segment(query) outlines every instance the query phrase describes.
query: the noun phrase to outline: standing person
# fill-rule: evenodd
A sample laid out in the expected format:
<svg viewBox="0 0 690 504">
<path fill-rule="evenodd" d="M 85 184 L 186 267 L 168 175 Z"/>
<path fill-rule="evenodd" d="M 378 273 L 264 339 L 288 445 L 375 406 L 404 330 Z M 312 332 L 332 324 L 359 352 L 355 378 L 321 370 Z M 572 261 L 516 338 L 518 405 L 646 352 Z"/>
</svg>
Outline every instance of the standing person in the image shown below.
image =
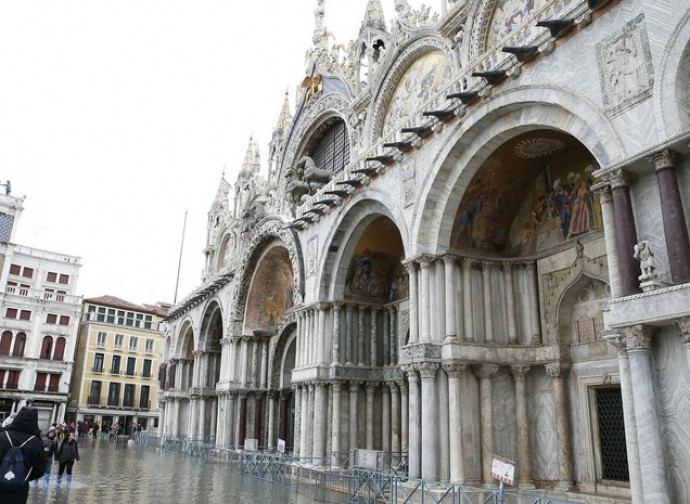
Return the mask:
<svg viewBox="0 0 690 504">
<path fill-rule="evenodd" d="M 67 485 L 71 484 L 72 478 L 72 469 L 75 462 L 79 460 L 78 445 L 73 432 L 70 432 L 66 440 L 61 445 L 55 455 L 56 460 L 59 462 L 59 470 L 57 478 L 57 483 L 61 485 L 63 472 L 67 470 Z"/>
<path fill-rule="evenodd" d="M 27 479 L 19 490 L 0 491 L 0 501 L 4 504 L 26 504 L 29 490 L 29 481 L 40 479 L 44 472 L 45 463 L 38 423 L 38 411 L 34 408 L 24 406 L 16 415 L 11 423 L 0 430 L 0 461 L 3 459 L 12 446 L 21 446 L 24 462 L 28 469 Z"/>
<path fill-rule="evenodd" d="M 44 477 L 44 483 L 49 485 L 52 464 L 53 462 L 53 457 L 57 447 L 56 433 L 55 428 L 51 427 L 48 432 L 47 436 L 43 441 L 43 450 L 45 458 Z M 35 480 L 35 484 L 38 484 L 38 480 Z"/>
</svg>

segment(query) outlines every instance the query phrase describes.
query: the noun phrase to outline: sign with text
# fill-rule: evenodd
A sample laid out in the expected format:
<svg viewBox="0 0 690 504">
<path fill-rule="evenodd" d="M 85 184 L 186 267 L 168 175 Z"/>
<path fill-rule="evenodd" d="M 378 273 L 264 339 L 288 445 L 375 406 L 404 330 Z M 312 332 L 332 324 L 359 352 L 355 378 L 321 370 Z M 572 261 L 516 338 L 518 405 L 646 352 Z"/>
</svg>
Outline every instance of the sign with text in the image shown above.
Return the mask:
<svg viewBox="0 0 690 504">
<path fill-rule="evenodd" d="M 253 451 L 251 452 L 257 451 L 258 440 L 254 439 L 246 438 L 244 442 L 244 451 Z"/>
<path fill-rule="evenodd" d="M 279 439 L 277 445 L 277 451 L 281 453 L 285 453 L 285 447 L 286 443 L 285 440 Z"/>
<path fill-rule="evenodd" d="M 378 462 L 378 455 L 383 452 L 373 450 L 357 449 L 355 453 L 355 465 L 359 467 L 373 469 L 377 469 L 378 467 L 377 460 Z"/>
<path fill-rule="evenodd" d="M 515 468 L 516 466 L 515 462 L 503 458 L 496 455 L 493 455 L 491 467 L 491 476 L 495 479 L 502 481 L 509 485 L 513 485 L 514 483 Z"/>
</svg>

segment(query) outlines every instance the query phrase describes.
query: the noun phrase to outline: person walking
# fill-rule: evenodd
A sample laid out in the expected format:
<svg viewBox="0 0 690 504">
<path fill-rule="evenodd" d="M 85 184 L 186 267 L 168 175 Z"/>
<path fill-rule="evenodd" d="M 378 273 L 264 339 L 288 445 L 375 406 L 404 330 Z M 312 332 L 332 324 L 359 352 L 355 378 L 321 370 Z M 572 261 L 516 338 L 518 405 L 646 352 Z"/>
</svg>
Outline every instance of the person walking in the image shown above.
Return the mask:
<svg viewBox="0 0 690 504">
<path fill-rule="evenodd" d="M 51 427 L 48 432 L 47 437 L 43 441 L 43 449 L 45 458 L 44 477 L 44 483 L 49 485 L 51 471 L 53 460 L 54 454 L 57 448 L 56 432 L 55 429 Z M 36 480 L 36 484 L 39 482 Z"/>
<path fill-rule="evenodd" d="M 72 481 L 72 471 L 74 463 L 79 460 L 78 444 L 76 440 L 73 432 L 70 432 L 66 440 L 61 445 L 55 454 L 55 458 L 59 463 L 59 467 L 57 479 L 57 483 L 61 485 L 63 473 L 66 469 L 67 475 L 66 479 L 68 486 Z"/>
<path fill-rule="evenodd" d="M 44 475 L 45 462 L 38 424 L 38 409 L 24 406 L 16 415 L 9 424 L 0 429 L 0 462 L 12 447 L 21 447 L 24 463 L 28 470 L 27 477 L 22 487 L 17 490 L 4 491 L 0 489 L 0 501 L 4 504 L 25 504 L 28 498 L 29 488 L 29 481 L 40 479 Z"/>
</svg>

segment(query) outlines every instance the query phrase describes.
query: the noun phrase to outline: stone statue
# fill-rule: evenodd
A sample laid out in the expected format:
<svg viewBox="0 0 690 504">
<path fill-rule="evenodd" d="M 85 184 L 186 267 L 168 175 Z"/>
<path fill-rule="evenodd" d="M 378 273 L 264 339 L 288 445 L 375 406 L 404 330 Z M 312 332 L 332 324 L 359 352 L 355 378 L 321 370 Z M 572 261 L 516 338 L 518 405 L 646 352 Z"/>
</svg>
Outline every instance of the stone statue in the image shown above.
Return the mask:
<svg viewBox="0 0 690 504">
<path fill-rule="evenodd" d="M 304 166 L 304 169 L 302 179 L 309 183 L 311 189 L 317 189 L 330 181 L 333 175 L 331 171 L 318 168 L 313 159 L 309 156 L 306 155 L 301 158 L 297 164 L 297 167 Z"/>
<path fill-rule="evenodd" d="M 645 240 L 639 243 L 634 246 L 634 258 L 639 261 L 642 274 L 639 277 L 639 281 L 644 282 L 653 281 L 657 275 L 653 272 L 655 268 L 654 263 L 654 254 L 650 242 Z"/>
</svg>

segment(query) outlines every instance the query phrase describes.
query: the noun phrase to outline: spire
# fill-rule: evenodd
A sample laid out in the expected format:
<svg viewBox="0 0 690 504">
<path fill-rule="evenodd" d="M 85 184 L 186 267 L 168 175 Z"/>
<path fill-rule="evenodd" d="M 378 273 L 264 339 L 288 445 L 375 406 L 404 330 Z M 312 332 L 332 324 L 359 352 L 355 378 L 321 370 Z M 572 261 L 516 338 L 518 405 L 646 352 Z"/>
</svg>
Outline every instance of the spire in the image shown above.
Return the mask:
<svg viewBox="0 0 690 504">
<path fill-rule="evenodd" d="M 293 118 L 290 111 L 290 106 L 288 96 L 288 90 L 285 91 L 285 97 L 282 109 L 275 129 L 278 130 L 287 131 L 291 123 Z"/>
<path fill-rule="evenodd" d="M 227 201 L 231 187 L 231 184 L 225 180 L 225 167 L 221 178 L 214 203 L 221 204 L 226 201 Z"/>
<path fill-rule="evenodd" d="M 386 31 L 385 20 L 380 0 L 368 0 L 368 2 L 364 18 L 362 22 L 362 29 L 367 28 L 372 28 L 384 31 Z"/>
</svg>

